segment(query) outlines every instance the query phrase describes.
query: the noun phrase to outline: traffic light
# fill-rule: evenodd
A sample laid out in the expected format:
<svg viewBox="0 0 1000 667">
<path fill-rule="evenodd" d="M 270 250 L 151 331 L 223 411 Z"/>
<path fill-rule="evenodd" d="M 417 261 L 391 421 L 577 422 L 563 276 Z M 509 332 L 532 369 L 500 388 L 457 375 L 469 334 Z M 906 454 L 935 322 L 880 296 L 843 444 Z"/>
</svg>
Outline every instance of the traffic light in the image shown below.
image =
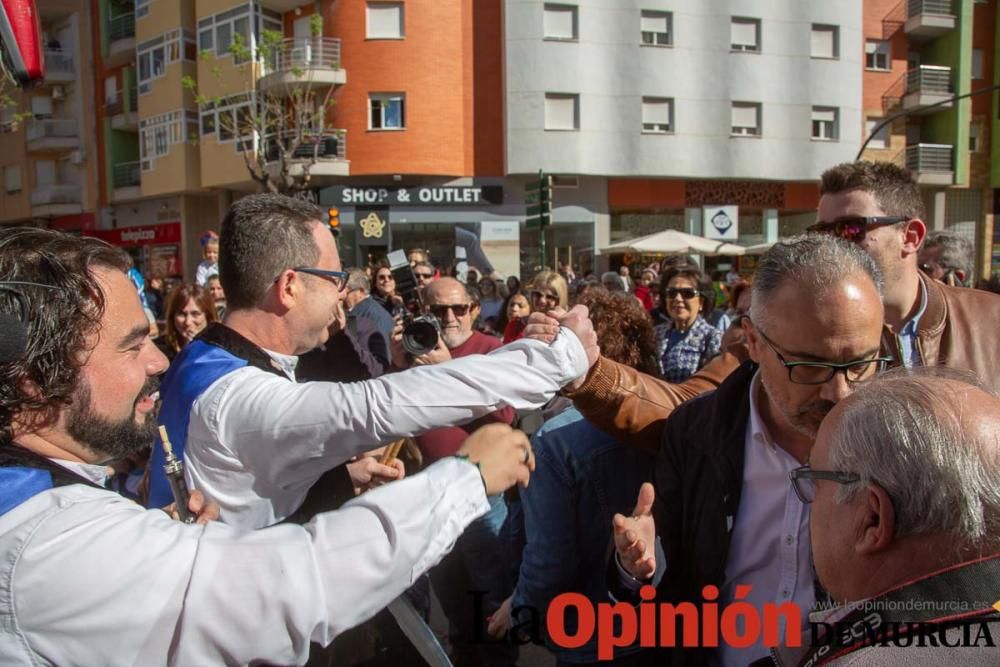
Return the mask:
<svg viewBox="0 0 1000 667">
<path fill-rule="evenodd" d="M 331 231 L 335 236 L 339 236 L 340 226 L 339 210 L 335 207 L 330 207 L 328 210 L 328 224 Z"/>
</svg>

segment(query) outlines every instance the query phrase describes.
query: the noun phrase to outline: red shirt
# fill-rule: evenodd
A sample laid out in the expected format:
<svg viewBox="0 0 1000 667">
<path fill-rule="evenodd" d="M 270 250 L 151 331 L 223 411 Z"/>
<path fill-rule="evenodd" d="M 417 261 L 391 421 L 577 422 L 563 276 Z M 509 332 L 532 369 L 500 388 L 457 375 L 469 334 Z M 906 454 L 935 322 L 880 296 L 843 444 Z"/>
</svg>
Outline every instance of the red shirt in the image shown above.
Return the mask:
<svg viewBox="0 0 1000 667">
<path fill-rule="evenodd" d="M 652 311 L 654 307 L 653 299 L 649 287 L 640 285 L 637 285 L 634 291 L 635 296 L 641 300 L 645 310 Z"/>
<path fill-rule="evenodd" d="M 512 425 L 515 417 L 515 410 L 509 406 L 482 417 L 464 426 L 435 429 L 415 438 L 418 445 L 426 460 L 426 464 L 455 454 L 469 434 L 485 424 L 500 422 Z M 474 331 L 472 335 L 464 344 L 450 350 L 452 359 L 475 354 L 486 354 L 502 346 L 499 339 Z"/>
<path fill-rule="evenodd" d="M 505 344 L 518 340 L 523 337 L 526 326 L 525 322 L 523 318 L 517 318 L 509 321 L 503 334 L 503 344 Z"/>
</svg>

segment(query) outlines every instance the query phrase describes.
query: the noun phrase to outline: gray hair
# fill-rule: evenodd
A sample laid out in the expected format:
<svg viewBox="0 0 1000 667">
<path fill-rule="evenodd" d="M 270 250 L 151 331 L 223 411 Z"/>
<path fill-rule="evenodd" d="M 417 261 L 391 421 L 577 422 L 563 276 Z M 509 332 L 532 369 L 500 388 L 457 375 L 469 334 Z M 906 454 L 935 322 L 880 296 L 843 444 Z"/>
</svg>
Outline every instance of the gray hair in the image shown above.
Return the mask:
<svg viewBox="0 0 1000 667">
<path fill-rule="evenodd" d="M 966 286 L 970 285 L 975 272 L 972 245 L 967 238 L 951 232 L 937 230 L 928 232 L 922 249 L 927 250 L 940 247 L 941 253 L 938 262 L 946 271 L 963 271 L 965 279 L 958 282 Z"/>
<path fill-rule="evenodd" d="M 346 292 L 361 291 L 370 294 L 371 288 L 370 280 L 364 270 L 355 267 L 347 269 L 348 277 L 346 287 Z"/>
<path fill-rule="evenodd" d="M 996 549 L 1000 532 L 1000 458 L 997 432 L 974 425 L 973 414 L 945 381 L 957 382 L 1000 399 L 973 374 L 942 367 L 894 369 L 863 385 L 846 403 L 838 423 L 831 435 L 829 460 L 832 469 L 854 472 L 861 477 L 860 483 L 843 486 L 834 498 L 839 502 L 849 502 L 869 483 L 876 483 L 890 495 L 896 512 L 897 536 L 939 533 L 955 537 L 957 548 Z"/>
<path fill-rule="evenodd" d="M 610 291 L 625 291 L 626 287 L 623 278 L 619 273 L 612 271 L 607 271 L 601 275 L 601 284 Z"/>
<path fill-rule="evenodd" d="M 774 244 L 761 258 L 754 276 L 752 291 L 751 319 L 755 322 L 764 322 L 767 318 L 767 305 L 773 293 L 787 283 L 793 283 L 811 290 L 815 296 L 820 297 L 833 286 L 840 284 L 844 277 L 860 273 L 866 274 L 874 284 L 881 297 L 883 288 L 882 274 L 873 259 L 857 245 L 831 235 L 811 233 L 782 240 Z"/>
</svg>

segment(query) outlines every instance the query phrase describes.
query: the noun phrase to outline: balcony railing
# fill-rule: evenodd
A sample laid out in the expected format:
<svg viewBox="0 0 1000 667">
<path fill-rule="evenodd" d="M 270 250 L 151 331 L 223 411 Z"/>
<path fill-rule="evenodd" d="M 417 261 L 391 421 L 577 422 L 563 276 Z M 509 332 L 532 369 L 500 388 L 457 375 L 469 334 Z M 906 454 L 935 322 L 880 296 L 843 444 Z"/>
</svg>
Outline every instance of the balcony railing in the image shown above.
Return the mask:
<svg viewBox="0 0 1000 667">
<path fill-rule="evenodd" d="M 140 186 L 141 182 L 140 171 L 140 162 L 130 162 L 120 163 L 113 166 L 112 181 L 114 189 Z"/>
<path fill-rule="evenodd" d="M 951 82 L 951 67 L 922 65 L 907 71 L 906 78 L 905 94 L 921 93 L 935 95 L 950 95 L 954 93 Z"/>
<path fill-rule="evenodd" d="M 109 41 L 114 42 L 135 37 L 135 17 L 134 13 L 130 12 L 114 17 L 109 20 Z"/>
<path fill-rule="evenodd" d="M 953 149 L 951 145 L 921 143 L 906 146 L 905 163 L 907 169 L 914 172 L 953 172 Z"/>
<path fill-rule="evenodd" d="M 81 203 L 80 187 L 76 185 L 55 184 L 49 185 L 39 186 L 32 190 L 30 197 L 32 206 L 40 206 L 56 204 L 77 204 Z"/>
<path fill-rule="evenodd" d="M 952 0 L 908 0 L 907 5 L 907 18 L 923 15 L 953 16 Z"/>
<path fill-rule="evenodd" d="M 115 95 L 113 100 L 105 102 L 105 113 L 109 116 L 113 116 L 128 112 L 133 113 L 137 111 L 138 103 L 137 101 L 138 97 L 137 88 L 134 86 L 128 90 L 127 95 L 120 89 L 116 91 Z"/>
<path fill-rule="evenodd" d="M 74 75 L 74 62 L 72 52 L 60 49 L 45 49 L 44 56 L 47 77 L 53 74 L 59 74 Z"/>
<path fill-rule="evenodd" d="M 309 134 L 303 137 L 292 153 L 292 159 L 296 161 L 305 161 L 312 160 L 315 156 L 319 161 L 346 160 L 346 130 L 327 130 L 320 134 Z M 266 142 L 266 157 L 270 163 L 279 160 L 279 153 L 284 147 L 273 137 Z M 294 140 L 295 132 L 287 132 L 282 135 L 283 145 L 288 146 L 290 141 Z"/>
<path fill-rule="evenodd" d="M 78 136 L 77 121 L 74 119 L 33 119 L 28 123 L 26 137 L 29 142 L 36 140 L 50 138 L 74 138 Z"/>
<path fill-rule="evenodd" d="M 319 37 L 291 38 L 285 39 L 275 45 L 272 52 L 268 53 L 262 64 L 264 75 L 281 71 L 307 70 L 315 68 L 340 69 L 340 50 L 341 42 L 339 38 Z"/>
<path fill-rule="evenodd" d="M 906 0 L 900 0 L 900 2 L 891 9 L 882 19 L 882 40 L 889 40 L 897 31 L 903 27 L 906 18 L 905 11 Z"/>
</svg>

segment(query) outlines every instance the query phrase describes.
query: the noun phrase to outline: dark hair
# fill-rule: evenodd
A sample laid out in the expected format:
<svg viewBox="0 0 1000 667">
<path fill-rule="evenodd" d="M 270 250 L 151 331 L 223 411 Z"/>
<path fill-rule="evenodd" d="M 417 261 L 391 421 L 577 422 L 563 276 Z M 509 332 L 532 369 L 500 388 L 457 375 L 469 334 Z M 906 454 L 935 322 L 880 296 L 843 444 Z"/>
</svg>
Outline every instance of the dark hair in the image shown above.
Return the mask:
<svg viewBox="0 0 1000 667">
<path fill-rule="evenodd" d="M 380 271 L 384 269 L 388 271 L 392 277 L 392 272 L 387 262 L 382 261 L 373 267 L 373 274 L 371 282 L 372 290 L 372 295 L 382 299 L 390 298 L 379 288 L 377 279 Z"/>
<path fill-rule="evenodd" d="M 729 304 L 734 311 L 738 306 L 738 302 L 744 291 L 752 287 L 752 282 L 745 280 L 740 280 L 731 287 L 729 293 Z"/>
<path fill-rule="evenodd" d="M 827 170 L 821 175 L 820 194 L 836 194 L 856 189 L 860 189 L 871 194 L 879 207 L 889 216 L 902 216 L 922 219 L 926 216 L 920 189 L 909 171 L 890 162 L 857 161 L 852 163 L 843 163 Z"/>
<path fill-rule="evenodd" d="M 0 438 L 10 440 L 12 419 L 28 411 L 40 413 L 37 421 L 29 426 L 35 428 L 53 423 L 61 407 L 69 404 L 79 384 L 80 370 L 86 359 L 88 339 L 99 327 L 105 308 L 105 294 L 93 271 L 100 268 L 127 272 L 133 265 L 127 254 L 96 238 L 71 236 L 57 231 L 20 227 L 0 231 L 0 277 L 6 281 L 36 282 L 58 288 L 50 290 L 38 287 L 17 286 L 20 298 L 6 290 L 0 290 L 0 312 L 14 315 L 25 323 L 27 330 L 25 353 L 16 361 L 0 364 Z"/>
<path fill-rule="evenodd" d="M 703 273 L 696 265 L 677 265 L 670 268 L 662 275 L 659 288 L 659 293 L 663 309 L 665 310 L 668 302 L 666 294 L 670 281 L 676 277 L 683 277 L 693 281 L 701 299 L 701 315 L 714 310 L 715 298 L 714 289 L 710 278 Z"/>
<path fill-rule="evenodd" d="M 232 204 L 222 224 L 219 260 L 220 276 L 229 311 L 256 308 L 278 274 L 289 268 L 314 265 L 319 257 L 319 250 L 312 236 L 314 225 L 321 224 L 322 214 L 319 208 L 306 201 L 269 193 L 246 196 Z"/>
<path fill-rule="evenodd" d="M 531 308 L 531 301 L 528 295 L 522 291 L 516 291 L 511 293 L 505 298 L 496 322 L 495 329 L 502 334 L 509 322 L 507 311 L 511 300 L 518 296 L 524 298 L 528 305 L 529 312 Z"/>
<path fill-rule="evenodd" d="M 582 295 L 579 302 L 587 306 L 603 356 L 651 375 L 658 376 L 659 370 L 656 358 L 656 345 L 651 318 L 639 300 L 633 295 L 623 292 L 610 292 L 603 288 L 590 288 Z"/>
<path fill-rule="evenodd" d="M 192 283 L 185 283 L 177 286 L 170 294 L 167 300 L 165 312 L 165 329 L 164 338 L 168 346 L 175 352 L 179 351 L 184 345 L 175 323 L 176 314 L 186 306 L 189 300 L 194 300 L 197 305 L 205 314 L 207 323 L 219 321 L 218 314 L 209 290 L 199 285 Z"/>
</svg>

